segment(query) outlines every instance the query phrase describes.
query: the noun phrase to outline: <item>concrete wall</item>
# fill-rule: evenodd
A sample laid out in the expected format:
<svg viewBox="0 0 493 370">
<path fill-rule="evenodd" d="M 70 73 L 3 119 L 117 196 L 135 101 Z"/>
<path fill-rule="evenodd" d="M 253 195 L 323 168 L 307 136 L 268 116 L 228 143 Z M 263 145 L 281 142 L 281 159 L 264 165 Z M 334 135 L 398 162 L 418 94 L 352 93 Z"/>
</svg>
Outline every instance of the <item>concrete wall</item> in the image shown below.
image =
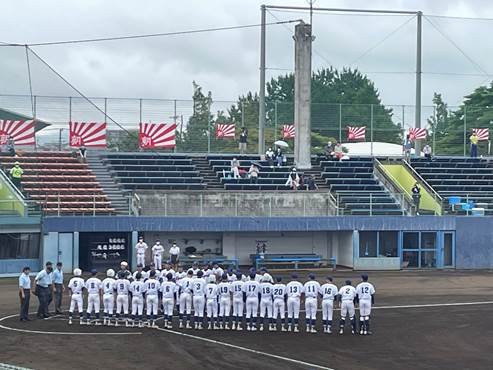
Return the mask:
<svg viewBox="0 0 493 370">
<path fill-rule="evenodd" d="M 150 216 L 198 216 L 207 217 L 264 216 L 268 217 L 275 216 L 287 217 L 292 216 L 327 216 L 335 214 L 334 208 L 329 199 L 329 193 L 303 191 L 293 192 L 288 191 L 280 192 L 238 192 L 224 191 L 214 192 L 210 191 L 204 192 L 173 192 L 161 193 L 140 191 L 138 194 L 141 200 L 141 215 Z"/>
<path fill-rule="evenodd" d="M 353 232 L 345 232 L 343 233 L 335 233 L 335 237 L 337 240 L 337 244 L 334 245 L 335 249 L 338 253 L 334 256 L 337 260 L 337 265 L 349 267 L 353 267 Z"/>
<path fill-rule="evenodd" d="M 456 224 L 456 268 L 461 269 L 489 269 L 493 268 L 493 218 L 489 217 L 458 217 Z"/>
</svg>

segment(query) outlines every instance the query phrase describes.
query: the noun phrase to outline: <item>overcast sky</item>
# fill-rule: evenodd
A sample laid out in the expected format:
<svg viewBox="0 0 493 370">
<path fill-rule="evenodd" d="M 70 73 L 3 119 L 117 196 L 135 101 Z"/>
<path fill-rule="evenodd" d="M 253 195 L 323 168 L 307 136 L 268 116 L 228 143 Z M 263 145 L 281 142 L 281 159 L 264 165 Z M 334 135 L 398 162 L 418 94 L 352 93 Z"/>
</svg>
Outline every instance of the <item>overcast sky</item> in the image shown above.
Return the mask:
<svg viewBox="0 0 493 370">
<path fill-rule="evenodd" d="M 212 93 L 215 100 L 233 100 L 248 91 L 258 91 L 259 43 L 260 28 L 92 44 L 34 47 L 36 51 L 82 91 L 91 96 L 191 99 L 193 79 Z M 260 6 L 264 1 L 253 0 L 111 1 L 90 0 L 70 1 L 3 0 L 0 27 L 0 41 L 21 43 L 175 31 L 258 23 L 260 19 Z M 416 20 L 409 16 L 367 16 L 315 14 L 313 68 L 352 66 L 366 72 L 375 82 L 385 104 L 414 104 L 415 41 Z M 434 23 L 466 53 L 465 57 L 424 19 L 423 71 L 428 72 L 466 73 L 471 74 L 493 73 L 493 38 L 493 21 L 431 18 Z M 398 10 L 422 10 L 425 14 L 465 17 L 493 17 L 493 0 L 424 0 L 411 2 L 403 0 L 373 0 L 371 7 Z M 437 75 L 426 73 L 423 77 L 423 104 L 429 105 L 434 91 L 442 92 L 449 105 L 458 104 L 464 95 L 480 84 L 489 82 L 486 76 Z M 25 56 L 23 48 L 0 47 L 0 93 L 27 93 Z M 294 25 L 268 27 L 267 48 L 267 66 L 271 68 L 293 69 L 293 41 L 290 35 Z M 42 95 L 74 95 L 74 93 L 31 56 L 34 93 Z M 368 8 L 368 0 L 316 0 L 315 6 Z M 307 13 L 273 12 L 266 17 L 268 21 L 305 18 L 308 22 Z M 268 4 L 305 6 L 307 1 L 270 0 Z M 269 70 L 268 78 L 287 71 Z"/>
</svg>

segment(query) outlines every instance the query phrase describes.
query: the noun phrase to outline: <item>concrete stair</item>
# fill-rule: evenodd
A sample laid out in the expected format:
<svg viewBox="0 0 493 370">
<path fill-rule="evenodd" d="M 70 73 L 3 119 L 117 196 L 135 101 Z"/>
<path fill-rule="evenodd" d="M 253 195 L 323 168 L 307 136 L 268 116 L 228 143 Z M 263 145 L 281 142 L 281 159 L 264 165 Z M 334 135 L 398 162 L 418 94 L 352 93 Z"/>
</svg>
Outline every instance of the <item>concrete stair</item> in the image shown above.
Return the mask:
<svg viewBox="0 0 493 370">
<path fill-rule="evenodd" d="M 206 158 L 202 157 L 193 157 L 192 161 L 196 168 L 196 170 L 200 171 L 200 176 L 203 177 L 203 181 L 207 184 L 207 190 L 217 190 L 224 189 L 224 185 L 220 183 L 219 179 L 216 174 L 212 169 L 209 164 L 209 162 Z"/>
<path fill-rule="evenodd" d="M 104 156 L 102 152 L 87 150 L 87 162 L 89 167 L 96 177 L 97 180 L 111 203 L 112 208 L 114 208 L 117 214 L 126 215 L 129 211 L 129 199 L 125 192 L 121 188 L 115 179 L 111 176 L 107 167 L 102 161 L 103 156 Z"/>
<path fill-rule="evenodd" d="M 312 168 L 309 170 L 299 170 L 304 173 L 304 177 L 312 176 L 315 180 L 316 185 L 317 185 L 319 190 L 325 191 L 329 191 L 329 187 L 321 176 L 322 170 L 319 163 L 315 160 L 312 160 Z"/>
</svg>

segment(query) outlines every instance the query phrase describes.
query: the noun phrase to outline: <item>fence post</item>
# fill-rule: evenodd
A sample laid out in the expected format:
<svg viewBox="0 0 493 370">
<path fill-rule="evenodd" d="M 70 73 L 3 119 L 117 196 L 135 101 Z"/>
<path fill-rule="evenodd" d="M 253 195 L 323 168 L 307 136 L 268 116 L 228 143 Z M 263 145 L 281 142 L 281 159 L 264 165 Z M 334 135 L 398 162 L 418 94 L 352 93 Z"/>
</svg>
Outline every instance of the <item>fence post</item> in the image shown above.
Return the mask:
<svg viewBox="0 0 493 370">
<path fill-rule="evenodd" d="M 374 140 L 373 133 L 373 104 L 371 104 L 370 107 L 370 131 L 371 149 L 371 156 L 373 156 L 373 138 Z"/>
<path fill-rule="evenodd" d="M 104 101 L 104 122 L 106 125 L 107 121 L 107 99 L 105 96 Z"/>
<path fill-rule="evenodd" d="M 37 114 L 37 97 L 35 94 L 33 97 L 33 118 L 36 118 Z"/>
<path fill-rule="evenodd" d="M 342 105 L 340 102 L 339 107 L 339 142 L 342 142 Z"/>
<path fill-rule="evenodd" d="M 143 101 L 141 97 L 139 100 L 139 123 L 142 123 L 142 109 Z"/>
<path fill-rule="evenodd" d="M 208 106 L 207 124 L 207 127 L 208 145 L 207 152 L 210 153 L 211 151 L 211 128 L 210 115 L 210 111 L 211 105 L 209 101 Z"/>
<path fill-rule="evenodd" d="M 274 103 L 274 137 L 274 141 L 277 141 L 278 119 L 278 104 L 277 99 Z"/>
<path fill-rule="evenodd" d="M 435 121 L 433 128 L 432 146 L 432 151 L 433 155 L 436 155 L 435 148 L 435 136 L 437 128 L 438 123 L 437 116 L 437 112 L 436 105 L 433 107 L 434 113 L 433 113 Z"/>
<path fill-rule="evenodd" d="M 167 206 L 168 201 L 167 194 L 165 194 L 164 197 L 164 215 L 167 216 L 168 216 L 168 204 Z"/>
<path fill-rule="evenodd" d="M 466 140 L 467 134 L 467 107 L 465 104 L 464 109 L 464 121 L 463 140 L 463 155 L 465 158 L 466 154 L 466 148 L 467 144 Z"/>
</svg>

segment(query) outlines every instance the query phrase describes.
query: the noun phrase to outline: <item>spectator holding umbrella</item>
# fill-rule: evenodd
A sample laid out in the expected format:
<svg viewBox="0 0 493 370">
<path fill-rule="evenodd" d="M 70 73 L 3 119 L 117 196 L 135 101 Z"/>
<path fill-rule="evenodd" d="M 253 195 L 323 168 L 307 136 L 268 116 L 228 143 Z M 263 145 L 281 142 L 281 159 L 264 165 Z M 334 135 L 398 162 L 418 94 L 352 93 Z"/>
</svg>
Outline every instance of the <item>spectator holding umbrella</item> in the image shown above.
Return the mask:
<svg viewBox="0 0 493 370">
<path fill-rule="evenodd" d="M 284 156 L 281 147 L 278 146 L 276 150 L 275 156 L 276 158 L 277 163 L 277 167 L 281 167 L 283 164 L 283 160 Z"/>
</svg>

